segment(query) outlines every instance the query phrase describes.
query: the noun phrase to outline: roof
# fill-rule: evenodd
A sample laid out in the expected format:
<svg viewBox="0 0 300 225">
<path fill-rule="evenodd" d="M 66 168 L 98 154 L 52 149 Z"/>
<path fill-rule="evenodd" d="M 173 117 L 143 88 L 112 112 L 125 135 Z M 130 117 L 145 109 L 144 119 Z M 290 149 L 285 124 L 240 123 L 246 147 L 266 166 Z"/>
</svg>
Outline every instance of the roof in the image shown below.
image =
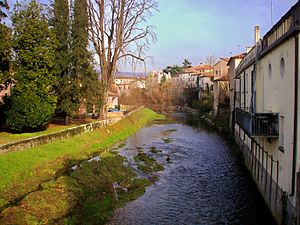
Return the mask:
<svg viewBox="0 0 300 225">
<path fill-rule="evenodd" d="M 226 76 L 223 76 L 216 78 L 213 80 L 214 82 L 217 81 L 229 81 L 229 80 Z"/>
<path fill-rule="evenodd" d="M 215 67 L 215 66 L 223 61 L 228 62 L 229 60 L 229 58 L 218 58 L 221 59 L 212 66 Z"/>
<path fill-rule="evenodd" d="M 186 69 L 185 68 L 185 72 L 190 73 L 204 73 L 200 71 L 203 70 L 213 70 L 213 66 L 208 65 L 204 64 L 199 64 L 201 65 L 191 67 Z"/>
<path fill-rule="evenodd" d="M 229 61 L 229 58 L 218 58 L 224 61 Z"/>
<path fill-rule="evenodd" d="M 231 61 L 231 60 L 236 59 L 242 59 L 248 54 L 246 53 L 241 53 L 243 54 L 238 54 L 233 56 L 229 58 L 227 65 L 229 65 Z"/>
</svg>

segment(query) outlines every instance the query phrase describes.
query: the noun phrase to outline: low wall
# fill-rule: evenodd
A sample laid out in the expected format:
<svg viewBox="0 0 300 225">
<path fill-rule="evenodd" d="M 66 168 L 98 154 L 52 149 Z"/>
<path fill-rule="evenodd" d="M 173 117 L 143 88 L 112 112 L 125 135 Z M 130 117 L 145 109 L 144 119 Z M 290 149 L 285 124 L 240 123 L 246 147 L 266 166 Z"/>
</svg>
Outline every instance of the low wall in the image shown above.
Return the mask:
<svg viewBox="0 0 300 225">
<path fill-rule="evenodd" d="M 81 125 L 63 130 L 35 137 L 17 141 L 1 145 L 0 146 L 0 154 L 5 152 L 17 150 L 22 150 L 28 148 L 37 146 L 66 138 L 71 137 L 78 135 L 104 127 L 105 127 L 111 124 L 115 123 L 121 119 L 128 116 L 133 113 L 139 110 L 144 107 L 140 107 L 140 108 L 132 110 L 132 111 L 128 113 L 124 116 L 119 114 L 119 117 L 111 118 L 86 124 Z"/>
<path fill-rule="evenodd" d="M 116 112 L 107 112 L 107 116 L 108 118 L 123 117 L 124 114 L 123 111 L 118 111 Z"/>
</svg>

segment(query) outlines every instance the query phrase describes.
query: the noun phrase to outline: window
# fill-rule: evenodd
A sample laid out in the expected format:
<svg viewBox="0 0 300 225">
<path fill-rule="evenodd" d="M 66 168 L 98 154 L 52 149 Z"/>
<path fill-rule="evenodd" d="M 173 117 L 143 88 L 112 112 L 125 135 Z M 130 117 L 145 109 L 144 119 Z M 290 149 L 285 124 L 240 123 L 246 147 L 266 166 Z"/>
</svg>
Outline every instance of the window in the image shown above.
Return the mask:
<svg viewBox="0 0 300 225">
<path fill-rule="evenodd" d="M 282 79 L 285 75 L 285 62 L 283 56 L 280 61 L 280 73 Z"/>
<path fill-rule="evenodd" d="M 269 64 L 268 71 L 268 76 L 270 82 L 272 78 L 272 68 L 271 64 Z"/>
</svg>

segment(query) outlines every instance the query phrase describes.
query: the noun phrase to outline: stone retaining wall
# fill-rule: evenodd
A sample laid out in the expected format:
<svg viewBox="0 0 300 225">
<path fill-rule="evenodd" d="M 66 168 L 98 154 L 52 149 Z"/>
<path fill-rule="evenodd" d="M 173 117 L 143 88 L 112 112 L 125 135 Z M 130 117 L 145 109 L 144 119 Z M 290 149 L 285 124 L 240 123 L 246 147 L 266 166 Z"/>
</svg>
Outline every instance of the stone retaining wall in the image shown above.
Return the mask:
<svg viewBox="0 0 300 225">
<path fill-rule="evenodd" d="M 121 119 L 128 116 L 133 113 L 141 109 L 142 107 L 139 108 L 134 110 L 133 110 L 122 117 L 108 119 L 81 125 L 63 130 L 55 132 L 48 134 L 42 135 L 35 137 L 17 141 L 1 145 L 0 146 L 0 154 L 5 152 L 17 150 L 22 150 L 28 148 L 37 146 L 66 138 L 75 136 L 107 126 L 111 124 L 115 123 Z"/>
</svg>

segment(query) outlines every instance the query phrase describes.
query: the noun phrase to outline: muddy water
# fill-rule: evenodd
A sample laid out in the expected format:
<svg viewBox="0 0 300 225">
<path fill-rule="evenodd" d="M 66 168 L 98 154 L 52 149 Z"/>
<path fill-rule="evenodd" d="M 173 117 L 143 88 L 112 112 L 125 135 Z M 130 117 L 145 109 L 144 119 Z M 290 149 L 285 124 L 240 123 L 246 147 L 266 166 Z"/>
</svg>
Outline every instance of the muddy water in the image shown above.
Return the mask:
<svg viewBox="0 0 300 225">
<path fill-rule="evenodd" d="M 137 170 L 133 158 L 139 151 L 143 151 L 150 155 L 165 166 L 165 170 L 156 174 L 160 178 L 155 184 L 149 187 L 144 195 L 115 212 L 114 216 L 109 224 L 135 225 L 156 224 L 201 224 L 205 225 L 216 224 L 268 225 L 275 224 L 274 220 L 265 205 L 241 160 L 237 153 L 232 150 L 222 137 L 215 133 L 199 128 L 195 128 L 179 123 L 172 124 L 156 124 L 142 129 L 136 134 L 128 139 L 125 146 L 120 150 L 120 154 L 126 157 L 130 165 Z"/>
</svg>

